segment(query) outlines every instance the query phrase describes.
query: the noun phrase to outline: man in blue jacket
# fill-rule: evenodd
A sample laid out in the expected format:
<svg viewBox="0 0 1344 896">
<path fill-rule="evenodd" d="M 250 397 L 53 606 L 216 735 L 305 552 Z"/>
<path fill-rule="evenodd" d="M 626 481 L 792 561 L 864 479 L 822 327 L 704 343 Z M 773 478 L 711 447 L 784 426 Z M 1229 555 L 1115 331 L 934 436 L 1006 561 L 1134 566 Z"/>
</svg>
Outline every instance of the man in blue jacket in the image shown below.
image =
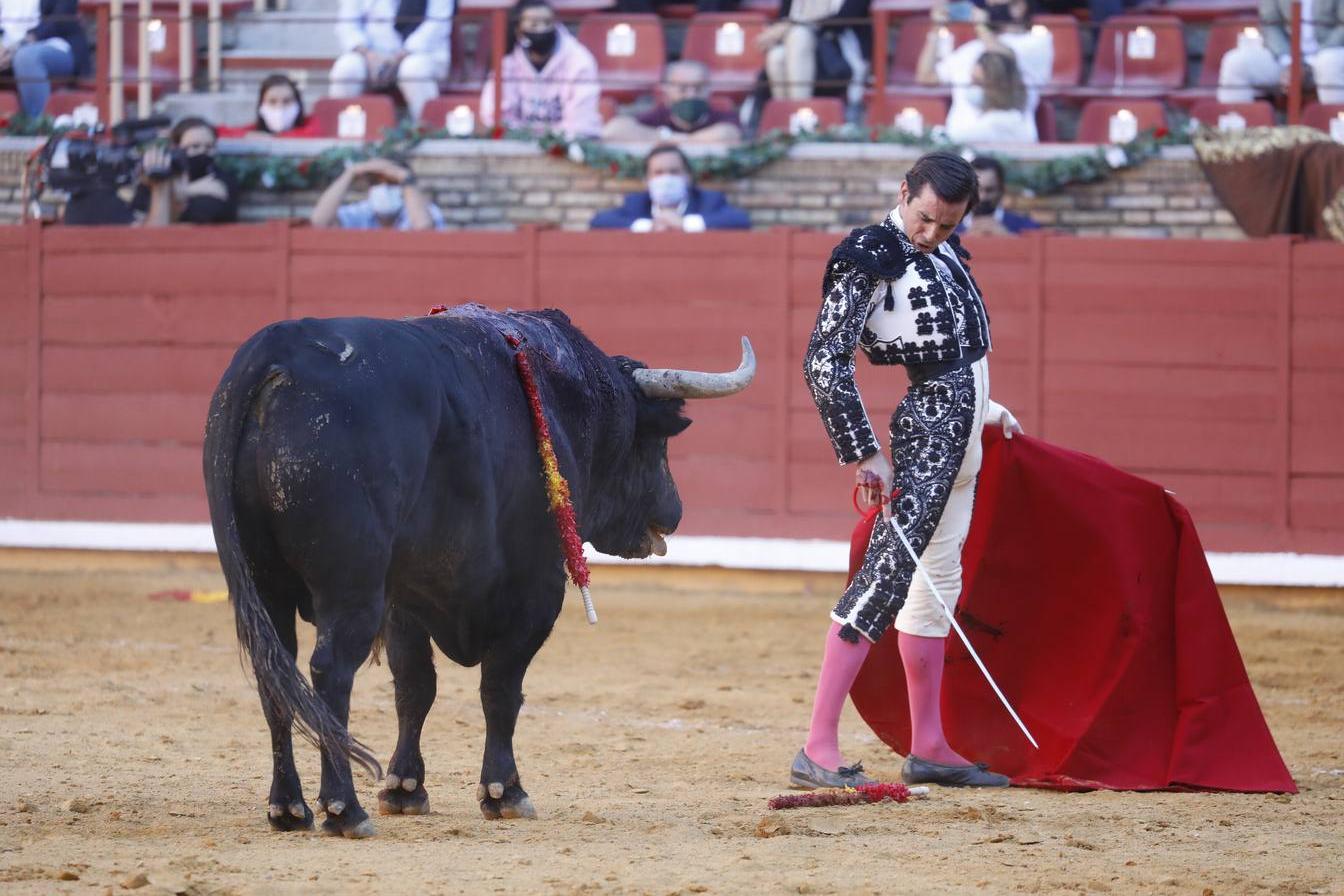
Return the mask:
<svg viewBox="0 0 1344 896">
<path fill-rule="evenodd" d="M 626 194 L 620 207 L 595 214 L 590 227 L 596 229 L 623 229 L 635 232 L 701 232 L 714 229 L 749 229 L 751 220 L 746 212 L 729 204 L 722 193 L 695 187 L 690 162 L 676 145 L 662 144 L 653 148 L 645 159 L 646 192 Z"/>
</svg>

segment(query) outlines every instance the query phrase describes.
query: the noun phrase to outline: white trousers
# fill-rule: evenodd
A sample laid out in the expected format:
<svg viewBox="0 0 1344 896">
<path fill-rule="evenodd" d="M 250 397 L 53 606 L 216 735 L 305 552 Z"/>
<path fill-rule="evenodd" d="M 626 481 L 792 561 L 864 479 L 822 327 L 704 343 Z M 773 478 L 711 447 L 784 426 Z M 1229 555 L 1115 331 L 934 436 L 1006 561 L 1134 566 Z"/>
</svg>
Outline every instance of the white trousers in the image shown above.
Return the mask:
<svg viewBox="0 0 1344 896">
<path fill-rule="evenodd" d="M 1217 97 L 1220 102 L 1229 103 L 1253 102 L 1258 91 L 1278 89 L 1283 69 L 1273 54 L 1263 46 L 1242 48 L 1234 48 L 1223 56 L 1220 67 Z M 1333 47 L 1318 51 L 1309 63 L 1316 86 L 1319 100 L 1323 103 L 1344 103 L 1344 47 Z"/>
<path fill-rule="evenodd" d="M 977 478 L 983 458 L 982 442 L 984 407 L 989 394 L 988 359 L 982 359 L 973 365 L 977 398 L 977 413 L 964 457 L 954 480 L 952 489 L 940 520 L 929 543 L 920 558 L 948 608 L 955 611 L 962 589 L 961 553 L 971 524 Z M 916 571 L 909 587 L 905 604 L 895 617 L 894 626 L 900 632 L 923 637 L 946 637 L 952 628 L 922 574 Z"/>
<path fill-rule="evenodd" d="M 401 61 L 397 71 L 397 85 L 406 101 L 412 116 L 418 118 L 423 107 L 427 102 L 439 95 L 439 82 L 447 73 L 448 57 L 425 54 L 411 54 Z M 338 57 L 332 67 L 330 75 L 329 95 L 333 97 L 352 97 L 363 93 L 368 86 L 370 75 L 367 64 L 361 55 L 351 52 Z"/>
</svg>

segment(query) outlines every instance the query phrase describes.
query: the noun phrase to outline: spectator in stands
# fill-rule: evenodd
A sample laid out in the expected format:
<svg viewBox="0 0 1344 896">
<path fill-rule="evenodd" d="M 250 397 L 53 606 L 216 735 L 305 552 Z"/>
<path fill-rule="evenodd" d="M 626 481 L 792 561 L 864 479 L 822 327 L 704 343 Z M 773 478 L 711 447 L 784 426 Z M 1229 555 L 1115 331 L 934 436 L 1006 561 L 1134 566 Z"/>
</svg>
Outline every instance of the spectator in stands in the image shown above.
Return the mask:
<svg viewBox="0 0 1344 896">
<path fill-rule="evenodd" d="M 1291 49 L 1289 29 L 1291 18 L 1291 0 L 1261 0 L 1259 7 L 1261 41 L 1242 41 L 1223 56 L 1220 65 L 1217 97 L 1220 102 L 1237 103 L 1253 101 L 1257 90 L 1265 91 L 1287 86 Z M 1344 0 L 1310 0 L 1303 4 L 1303 17 L 1301 37 L 1305 76 L 1313 78 L 1321 103 L 1344 103 Z"/>
<path fill-rule="evenodd" d="M 376 158 L 350 166 L 321 194 L 310 216 L 312 226 L 322 228 L 419 230 L 444 229 L 444 220 L 442 213 L 417 186 L 415 176 L 408 168 L 389 159 Z M 357 181 L 369 184 L 367 199 L 342 205 L 345 195 Z"/>
<path fill-rule="evenodd" d="M 506 128 L 539 132 L 560 131 L 570 137 L 597 137 L 602 129 L 599 101 L 600 91 L 596 61 L 592 54 L 557 21 L 554 11 L 545 0 L 518 0 L 510 14 L 509 48 L 502 62 L 501 124 Z M 480 119 L 487 128 L 494 126 L 494 74 L 486 78 L 480 101 Z"/>
<path fill-rule="evenodd" d="M 626 229 L 637 233 L 679 231 L 691 233 L 717 229 L 749 229 L 750 221 L 746 212 L 729 204 L 722 193 L 699 188 L 695 185 L 691 165 L 682 150 L 674 144 L 663 144 L 653 148 L 645 158 L 646 191 L 626 195 L 620 207 L 598 213 L 589 225 L 595 229 Z"/>
<path fill-rule="evenodd" d="M 867 56 L 872 36 L 868 20 L 870 0 L 782 0 L 778 20 L 760 34 L 757 42 L 766 55 L 765 68 L 773 98 L 807 99 L 815 95 L 844 97 L 852 111 L 861 105 L 868 68 Z"/>
<path fill-rule="evenodd" d="M 931 30 L 918 62 L 917 77 L 921 84 L 952 86 L 952 100 L 946 124 L 949 138 L 964 142 L 1035 142 L 1039 139 L 1034 119 L 1041 89 L 1049 83 L 1054 61 L 1053 37 L 1047 29 L 1032 31 L 1029 0 L 987 0 L 985 7 L 974 10 L 977 37 L 943 56 L 938 27 Z"/>
<path fill-rule="evenodd" d="M 303 100 L 297 84 L 285 74 L 276 73 L 266 77 L 261 83 L 258 93 L 256 121 L 250 127 L 219 127 L 219 134 L 224 137 L 267 137 L 306 138 L 319 136 L 316 120 L 306 115 Z"/>
<path fill-rule="evenodd" d="M 715 109 L 709 103 L 709 69 L 700 62 L 685 60 L 667 65 L 660 88 L 658 105 L 637 117 L 619 114 L 605 125 L 602 136 L 607 141 L 735 144 L 741 141 L 741 132 L 735 114 Z"/>
<path fill-rule="evenodd" d="M 0 71 L 11 69 L 17 85 L 22 113 L 33 118 L 42 116 L 51 93 L 51 82 L 56 79 L 67 79 L 86 74 L 90 69 L 90 47 L 82 24 L 78 18 L 78 0 L 0 0 Z"/>
<path fill-rule="evenodd" d="M 957 233 L 978 236 L 993 236 L 1016 235 L 1024 231 L 1040 229 L 1039 225 L 1028 216 L 1005 210 L 1001 204 L 1005 194 L 1005 178 L 1003 166 L 994 157 L 980 156 L 971 161 L 971 165 L 978 178 L 979 202 L 963 219 L 958 228 Z"/>
<path fill-rule="evenodd" d="M 334 97 L 353 97 L 368 89 L 379 90 L 398 87 L 413 118 L 418 118 L 424 105 L 439 94 L 439 81 L 445 77 L 449 63 L 449 43 L 453 0 L 341 0 L 336 30 L 343 52 L 334 63 L 330 75 L 330 95 Z"/>
<path fill-rule="evenodd" d="M 237 220 L 239 191 L 236 182 L 216 164 L 215 153 L 218 132 L 207 120 L 197 117 L 187 117 L 176 123 L 169 133 L 169 146 L 179 151 L 180 167 L 174 166 L 169 149 L 154 146 L 146 151 L 142 161 L 141 182 L 131 203 L 133 209 L 143 215 L 141 222 L 145 227 L 166 226 L 172 223 L 213 224 L 230 223 Z"/>
</svg>

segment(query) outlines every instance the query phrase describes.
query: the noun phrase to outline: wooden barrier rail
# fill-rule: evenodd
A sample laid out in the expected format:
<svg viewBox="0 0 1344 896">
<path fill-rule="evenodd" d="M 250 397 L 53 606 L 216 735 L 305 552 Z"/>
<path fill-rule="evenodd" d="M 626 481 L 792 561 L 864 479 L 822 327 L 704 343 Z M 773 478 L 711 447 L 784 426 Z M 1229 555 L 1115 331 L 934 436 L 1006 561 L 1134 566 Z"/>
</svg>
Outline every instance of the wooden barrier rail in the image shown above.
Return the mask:
<svg viewBox="0 0 1344 896">
<path fill-rule="evenodd" d="M 732 401 L 692 403 L 693 427 L 673 441 L 672 464 L 687 507 L 683 533 L 844 538 L 851 524 L 850 474 L 835 463 L 801 375 L 801 359 L 817 311 L 821 273 L 835 236 L 785 230 L 704 236 L 542 231 L 401 234 L 324 231 L 278 224 L 156 230 L 0 227 L 0 420 L 0 518 L 205 521 L 200 468 L 201 437 L 208 397 L 238 344 L 269 321 L 300 316 L 419 315 L 435 304 L 475 300 L 497 308 L 561 307 L 606 351 L 635 356 L 654 366 L 733 367 L 739 334 L 751 336 L 761 362 L 757 384 Z M 1237 242 L 1102 240 L 1036 236 L 975 242 L 973 268 L 988 296 L 995 343 L 990 363 L 994 395 L 1018 413 L 1030 433 L 1091 453 L 1168 486 L 1192 509 L 1209 549 L 1344 553 L 1344 357 L 1343 246 L 1278 239 Z M 860 364 L 859 381 L 876 425 L 882 426 L 904 388 L 901 373 Z"/>
</svg>

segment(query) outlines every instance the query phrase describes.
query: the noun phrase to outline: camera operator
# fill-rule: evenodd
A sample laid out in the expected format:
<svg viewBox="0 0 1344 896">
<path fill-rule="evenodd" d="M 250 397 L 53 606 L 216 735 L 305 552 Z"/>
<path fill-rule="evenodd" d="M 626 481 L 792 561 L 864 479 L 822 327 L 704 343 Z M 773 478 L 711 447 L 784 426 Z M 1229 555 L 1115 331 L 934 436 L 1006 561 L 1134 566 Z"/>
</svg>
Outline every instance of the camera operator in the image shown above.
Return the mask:
<svg viewBox="0 0 1344 896">
<path fill-rule="evenodd" d="M 131 206 L 144 215 L 141 224 L 148 227 L 167 226 L 173 223 L 217 224 L 237 221 L 238 187 L 234 180 L 217 166 L 214 155 L 218 135 L 213 125 L 200 117 L 187 117 L 175 124 L 169 134 L 169 147 L 151 147 L 145 151 L 141 163 L 140 183 Z"/>
</svg>

